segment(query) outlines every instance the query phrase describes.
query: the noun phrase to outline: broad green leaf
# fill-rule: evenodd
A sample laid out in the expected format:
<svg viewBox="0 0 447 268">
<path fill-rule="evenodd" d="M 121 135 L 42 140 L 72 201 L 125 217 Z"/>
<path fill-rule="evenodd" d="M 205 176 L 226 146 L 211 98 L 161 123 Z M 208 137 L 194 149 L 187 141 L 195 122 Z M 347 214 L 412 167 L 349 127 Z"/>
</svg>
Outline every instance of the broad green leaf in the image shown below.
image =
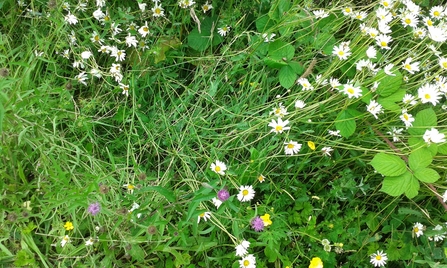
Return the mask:
<svg viewBox="0 0 447 268">
<path fill-rule="evenodd" d="M 285 66 L 281 68 L 279 72 L 279 79 L 280 83 L 283 87 L 287 89 L 293 86 L 294 85 L 297 78 L 297 75 L 292 68 L 293 67 L 287 66 Z"/>
<path fill-rule="evenodd" d="M 263 60 L 266 65 L 272 68 L 279 69 L 283 67 L 289 65 L 284 60 L 280 59 L 274 59 L 270 57 L 265 57 Z"/>
<path fill-rule="evenodd" d="M 384 192 L 392 196 L 398 196 L 404 193 L 407 189 L 410 183 L 412 178 L 412 174 L 407 171 L 401 175 L 397 176 L 391 176 L 385 177 L 383 181 L 381 190 L 380 191 Z"/>
<path fill-rule="evenodd" d="M 375 169 L 376 171 L 385 176 L 398 176 L 403 174 L 407 171 L 407 167 L 405 163 L 400 157 L 383 153 L 380 153 L 376 155 L 375 156 L 371 162 L 371 164 Z"/>
<path fill-rule="evenodd" d="M 412 135 L 422 135 L 424 134 L 426 129 L 436 126 L 437 126 L 437 118 L 436 114 L 432 108 L 428 108 L 417 113 L 412 127 L 408 129 L 408 132 Z"/>
<path fill-rule="evenodd" d="M 356 127 L 356 123 L 354 119 L 353 118 L 354 116 L 347 110 L 342 110 L 338 115 L 335 122 L 336 129 L 340 131 L 340 133 L 343 137 L 347 138 L 352 135 L 355 131 Z"/>
<path fill-rule="evenodd" d="M 447 155 L 447 143 L 445 143 L 443 144 L 438 146 L 438 151 L 440 154 Z"/>
<path fill-rule="evenodd" d="M 258 18 L 255 23 L 257 28 L 258 32 L 264 33 L 268 32 L 268 30 L 274 26 L 275 26 L 274 21 L 266 14 Z"/>
<path fill-rule="evenodd" d="M 171 202 L 175 202 L 176 200 L 176 198 L 173 192 L 170 190 L 161 186 L 147 186 L 137 191 L 140 192 L 155 191 L 164 196 L 167 200 Z"/>
<path fill-rule="evenodd" d="M 414 151 L 410 154 L 409 159 L 409 167 L 414 171 L 416 171 L 421 168 L 424 168 L 431 164 L 431 163 L 433 159 L 432 155 L 428 149 L 424 148 L 420 148 L 420 149 Z"/>
<path fill-rule="evenodd" d="M 376 76 L 377 81 L 380 82 L 380 83 L 376 91 L 380 96 L 385 97 L 389 96 L 398 91 L 402 83 L 402 74 L 397 69 L 393 69 L 392 72 L 396 75 L 394 76 L 390 76 L 386 74 L 383 70 L 379 71 L 377 75 Z"/>
<path fill-rule="evenodd" d="M 293 46 L 281 40 L 277 40 L 269 44 L 268 55 L 274 59 L 279 60 L 285 60 L 287 61 L 292 59 L 294 55 L 295 50 Z"/>
<path fill-rule="evenodd" d="M 420 168 L 414 172 L 414 176 L 419 180 L 423 182 L 429 183 L 433 183 L 437 181 L 440 177 L 440 175 L 434 170 L 430 168 Z"/>
<path fill-rule="evenodd" d="M 304 68 L 301 64 L 297 62 L 292 61 L 288 63 L 289 65 L 293 70 L 296 74 L 300 75 L 304 72 Z"/>
<path fill-rule="evenodd" d="M 386 97 L 379 97 L 377 101 L 382 105 L 384 109 L 396 112 L 396 113 L 400 113 L 401 111 L 401 107 L 395 102 L 401 102 L 406 92 L 404 89 L 399 89 L 399 90 L 395 92 L 391 95 Z"/>
<path fill-rule="evenodd" d="M 413 176 L 411 176 L 408 182 L 408 186 L 405 192 L 406 197 L 410 199 L 415 198 L 413 197 L 417 196 L 420 186 L 419 181 Z"/>
<path fill-rule="evenodd" d="M 212 42 L 211 41 L 208 34 L 208 36 L 203 35 L 203 32 L 201 33 L 200 34 L 197 28 L 194 28 L 190 33 L 187 38 L 187 40 L 188 46 L 200 52 L 202 52 L 206 50 L 210 44 Z"/>
</svg>

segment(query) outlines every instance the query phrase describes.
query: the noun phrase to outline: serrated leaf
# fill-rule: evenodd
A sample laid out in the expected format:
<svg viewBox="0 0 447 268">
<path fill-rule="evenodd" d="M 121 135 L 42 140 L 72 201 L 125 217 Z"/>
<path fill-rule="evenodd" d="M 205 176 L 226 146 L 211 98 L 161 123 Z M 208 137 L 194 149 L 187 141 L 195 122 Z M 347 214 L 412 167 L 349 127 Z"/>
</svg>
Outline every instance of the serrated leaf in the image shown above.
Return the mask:
<svg viewBox="0 0 447 268">
<path fill-rule="evenodd" d="M 398 91 L 402 83 L 402 74 L 396 69 L 395 68 L 392 72 L 396 75 L 394 76 L 390 76 L 386 74 L 383 70 L 379 71 L 377 75 L 376 76 L 378 82 L 380 82 L 380 83 L 376 91 L 380 96 L 385 97 L 389 96 Z"/>
<path fill-rule="evenodd" d="M 293 86 L 294 85 L 297 78 L 297 75 L 292 68 L 293 67 L 287 66 L 285 66 L 281 68 L 278 75 L 279 75 L 279 79 L 280 83 L 283 87 L 287 89 Z"/>
<path fill-rule="evenodd" d="M 436 171 L 430 168 L 420 168 L 414 172 L 414 176 L 419 180 L 423 182 L 429 183 L 433 183 L 439 180 L 440 176 Z"/>
<path fill-rule="evenodd" d="M 400 157 L 383 153 L 378 153 L 380 154 L 375 155 L 372 161 L 371 160 L 371 165 L 373 166 L 376 171 L 385 176 L 398 176 L 403 174 L 407 171 L 407 167 L 405 163 Z"/>
<path fill-rule="evenodd" d="M 413 122 L 413 126 L 408 129 L 408 132 L 412 135 L 422 135 L 424 134 L 426 129 L 436 126 L 437 126 L 437 118 L 436 114 L 432 108 L 429 108 L 424 110 L 420 111 L 416 114 L 415 121 Z"/>
<path fill-rule="evenodd" d="M 276 41 L 269 43 L 268 55 L 272 58 L 278 60 L 284 59 L 288 61 L 292 59 L 294 55 L 295 50 L 293 46 L 281 40 L 276 40 Z"/>
<path fill-rule="evenodd" d="M 383 181 L 381 190 L 380 191 L 384 192 L 392 196 L 398 196 L 406 192 L 412 178 L 412 174 L 408 171 L 403 174 L 399 176 L 391 176 L 385 177 Z"/>
<path fill-rule="evenodd" d="M 289 62 L 289 65 L 293 70 L 296 74 L 300 75 L 304 72 L 304 68 L 300 63 L 292 61 L 293 62 Z"/>
<path fill-rule="evenodd" d="M 406 197 L 410 199 L 414 198 L 418 193 L 418 191 L 420 187 L 419 181 L 413 176 L 411 176 L 408 182 L 408 186 L 405 192 Z"/>
<path fill-rule="evenodd" d="M 420 149 L 414 151 L 410 154 L 409 159 L 409 167 L 414 171 L 415 171 L 421 168 L 424 168 L 431 164 L 431 163 L 433 159 L 432 155 L 428 149 L 424 148 L 420 148 Z"/>
</svg>

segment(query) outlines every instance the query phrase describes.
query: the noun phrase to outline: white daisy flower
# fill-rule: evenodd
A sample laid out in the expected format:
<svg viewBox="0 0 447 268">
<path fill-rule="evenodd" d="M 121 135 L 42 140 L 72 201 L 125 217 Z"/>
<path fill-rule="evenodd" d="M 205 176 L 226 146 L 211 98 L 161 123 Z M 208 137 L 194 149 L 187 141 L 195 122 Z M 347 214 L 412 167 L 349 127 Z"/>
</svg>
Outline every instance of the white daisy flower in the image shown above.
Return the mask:
<svg viewBox="0 0 447 268">
<path fill-rule="evenodd" d="M 293 155 L 299 152 L 302 146 L 302 144 L 298 144 L 297 142 L 290 140 L 289 142 L 285 142 L 284 145 L 285 145 L 284 150 L 285 154 L 288 155 Z"/>
<path fill-rule="evenodd" d="M 237 195 L 238 200 L 242 202 L 246 202 L 252 200 L 254 197 L 255 196 L 255 192 L 252 186 L 251 185 L 249 186 L 240 186 L 240 191 Z"/>
<path fill-rule="evenodd" d="M 210 167 L 210 169 L 216 173 L 221 175 L 225 175 L 225 170 L 227 170 L 227 168 L 226 164 L 218 160 L 216 160 L 214 164 L 213 162 Z"/>
</svg>

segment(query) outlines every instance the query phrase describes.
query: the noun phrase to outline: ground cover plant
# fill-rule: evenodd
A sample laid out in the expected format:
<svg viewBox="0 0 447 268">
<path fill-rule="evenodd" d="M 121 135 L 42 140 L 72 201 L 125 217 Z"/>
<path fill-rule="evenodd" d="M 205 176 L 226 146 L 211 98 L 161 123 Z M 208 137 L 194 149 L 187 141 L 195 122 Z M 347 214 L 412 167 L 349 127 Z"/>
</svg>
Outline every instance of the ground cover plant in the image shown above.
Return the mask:
<svg viewBox="0 0 447 268">
<path fill-rule="evenodd" d="M 439 1 L 310 1 L 294 0 L 218 1 L 167 0 L 137 1 L 5 1 L 1 1 L 0 70 L 1 195 L 0 262 L 3 267 L 382 267 L 446 267 L 447 203 L 446 162 L 447 24 L 447 7 Z"/>
</svg>

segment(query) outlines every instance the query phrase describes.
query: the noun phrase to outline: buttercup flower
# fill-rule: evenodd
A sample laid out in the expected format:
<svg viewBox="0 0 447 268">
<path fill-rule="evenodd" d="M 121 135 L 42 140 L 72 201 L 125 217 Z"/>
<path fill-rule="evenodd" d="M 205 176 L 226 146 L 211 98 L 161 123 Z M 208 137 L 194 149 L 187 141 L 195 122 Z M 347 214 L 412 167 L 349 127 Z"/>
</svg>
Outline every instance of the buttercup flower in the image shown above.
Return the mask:
<svg viewBox="0 0 447 268">
<path fill-rule="evenodd" d="M 386 255 L 387 254 L 382 251 L 377 251 L 377 252 L 372 254 L 371 257 L 370 262 L 376 267 L 381 267 L 385 265 L 388 259 Z"/>
<path fill-rule="evenodd" d="M 423 232 L 425 228 L 421 223 L 417 222 L 414 225 L 412 231 L 414 236 L 415 234 L 417 238 L 418 237 L 424 234 L 423 233 Z"/>
<path fill-rule="evenodd" d="M 73 223 L 69 221 L 68 221 L 64 224 L 64 228 L 68 231 L 73 230 L 74 228 Z"/>
<path fill-rule="evenodd" d="M 254 198 L 255 192 L 252 186 L 251 185 L 249 186 L 240 186 L 240 191 L 238 195 L 237 196 L 238 200 L 242 202 L 246 202 L 251 200 Z"/>
<path fill-rule="evenodd" d="M 260 216 L 260 218 L 261 218 L 263 222 L 265 227 L 271 225 L 272 223 L 271 218 L 270 220 L 270 215 L 268 214 L 264 214 L 264 216 Z"/>
<path fill-rule="evenodd" d="M 286 155 L 293 155 L 299 152 L 302 146 L 302 144 L 298 144 L 297 142 L 291 140 L 288 142 L 283 143 L 285 144 L 284 150 Z"/>
<path fill-rule="evenodd" d="M 307 144 L 309 148 L 313 151 L 316 149 L 315 144 L 313 141 L 308 141 Z"/>
<path fill-rule="evenodd" d="M 265 226 L 263 220 L 258 216 L 254 218 L 251 222 L 251 227 L 257 232 L 259 232 L 263 230 Z"/>
<path fill-rule="evenodd" d="M 201 213 L 198 217 L 198 219 L 197 223 L 200 223 L 200 220 L 203 218 L 205 222 L 209 219 L 210 219 L 211 215 L 211 212 L 205 212 Z"/>
<path fill-rule="evenodd" d="M 240 244 L 235 247 L 236 251 L 236 256 L 242 257 L 246 255 L 248 253 L 247 249 L 249 248 L 250 242 L 245 240 L 243 240 Z"/>
<path fill-rule="evenodd" d="M 323 264 L 322 260 L 318 257 L 315 257 L 310 261 L 309 268 L 323 268 Z"/>
<path fill-rule="evenodd" d="M 226 164 L 218 160 L 216 160 L 216 162 L 211 164 L 210 169 L 211 167 L 211 170 L 218 174 L 223 175 L 225 175 L 225 171 L 227 168 Z"/>
</svg>

